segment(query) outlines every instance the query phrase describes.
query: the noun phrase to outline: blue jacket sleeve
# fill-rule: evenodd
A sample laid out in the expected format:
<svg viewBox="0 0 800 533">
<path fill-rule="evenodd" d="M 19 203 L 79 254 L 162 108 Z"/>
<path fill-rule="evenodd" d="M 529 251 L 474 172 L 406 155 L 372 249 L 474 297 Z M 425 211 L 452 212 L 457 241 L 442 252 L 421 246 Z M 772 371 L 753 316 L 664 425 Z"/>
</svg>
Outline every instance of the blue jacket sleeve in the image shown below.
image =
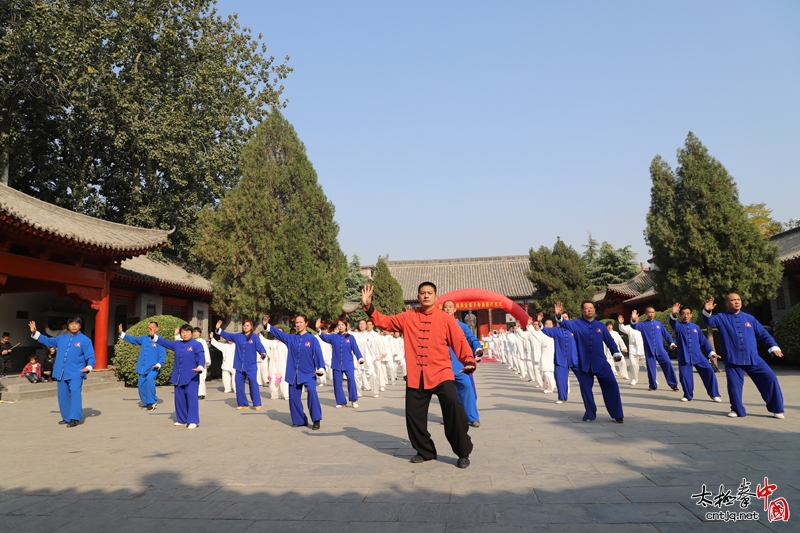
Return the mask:
<svg viewBox="0 0 800 533">
<path fill-rule="evenodd" d="M 669 320 L 669 324 L 672 329 L 676 332 L 676 336 L 678 330 L 676 326 L 678 324 L 677 323 L 672 317 L 672 315 L 670 315 Z"/>
<path fill-rule="evenodd" d="M 667 329 L 662 325 L 662 337 L 668 342 L 668 346 L 674 344 L 674 341 Z"/>
<path fill-rule="evenodd" d="M 361 360 L 363 359 L 363 355 L 361 353 L 357 343 L 354 337 L 351 334 L 352 341 L 350 344 L 352 353 L 355 355 L 357 360 Z"/>
<path fill-rule="evenodd" d="M 254 342 L 257 354 L 263 354 L 267 353 L 261 342 L 261 339 L 259 335 L 255 335 L 251 338 L 254 338 L 255 342 Z"/>
<path fill-rule="evenodd" d="M 698 337 L 699 345 L 704 354 L 707 356 L 714 350 L 706 337 L 701 330 L 697 332 Z"/>
<path fill-rule="evenodd" d="M 88 342 L 86 342 L 84 348 L 83 353 L 85 360 L 86 365 L 94 368 L 96 364 L 95 355 L 92 342 L 87 338 Z"/>
<path fill-rule="evenodd" d="M 290 334 L 287 334 L 278 328 L 271 325 L 269 332 L 278 340 L 288 346 L 289 342 Z"/>
<path fill-rule="evenodd" d="M 754 320 L 754 329 L 757 341 L 762 343 L 769 349 L 778 346 L 775 340 L 757 320 Z"/>
<path fill-rule="evenodd" d="M 36 340 L 40 343 L 46 346 L 51 347 L 58 347 L 58 337 L 48 337 L 40 332 L 39 336 Z"/>
<path fill-rule="evenodd" d="M 321 348 L 319 342 L 313 342 L 312 345 L 315 369 L 325 368 L 325 363 L 322 355 Z"/>
<path fill-rule="evenodd" d="M 120 339 L 124 341 L 134 345 L 137 345 L 141 346 L 143 342 L 144 337 L 138 337 L 125 334 L 126 335 Z"/>
<path fill-rule="evenodd" d="M 539 329 L 544 334 L 551 338 L 555 339 L 558 332 L 557 328 L 545 328 L 543 327 Z"/>
<path fill-rule="evenodd" d="M 457 322 L 466 336 L 467 341 L 471 348 L 474 354 L 477 350 L 482 348 L 482 346 L 476 337 L 472 333 L 468 326 L 461 321 L 457 321 Z"/>
<path fill-rule="evenodd" d="M 713 328 L 718 328 L 718 320 L 716 315 L 711 315 L 713 316 L 708 317 L 704 314 L 702 310 L 701 311 L 701 319 L 704 325 L 708 325 L 712 327 Z"/>
<path fill-rule="evenodd" d="M 180 341 L 169 341 L 165 339 L 159 335 L 160 336 L 156 336 L 156 343 L 165 348 L 175 351 L 176 347 L 176 344 Z"/>
<path fill-rule="evenodd" d="M 332 344 L 332 341 L 333 335 L 320 332 L 319 334 L 319 338 L 329 344 Z"/>
<path fill-rule="evenodd" d="M 235 334 L 232 334 L 220 329 L 219 331 L 218 329 L 218 335 L 228 341 L 233 342 L 234 340 Z"/>
<path fill-rule="evenodd" d="M 561 320 L 559 323 L 561 327 L 562 327 L 573 333 L 575 333 L 575 327 L 572 323 L 572 320 Z"/>
<path fill-rule="evenodd" d="M 205 353 L 202 345 L 199 341 L 194 341 L 195 347 L 194 351 L 195 361 L 195 368 L 200 367 L 205 367 Z"/>
</svg>

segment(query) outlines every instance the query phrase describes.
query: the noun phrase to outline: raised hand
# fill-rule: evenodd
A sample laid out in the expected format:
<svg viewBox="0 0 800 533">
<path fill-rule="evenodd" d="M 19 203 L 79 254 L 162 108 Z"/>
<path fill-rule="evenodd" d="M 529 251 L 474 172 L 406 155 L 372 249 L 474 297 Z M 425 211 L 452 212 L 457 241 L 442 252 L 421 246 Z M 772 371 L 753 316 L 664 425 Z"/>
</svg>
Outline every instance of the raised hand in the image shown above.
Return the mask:
<svg viewBox="0 0 800 533">
<path fill-rule="evenodd" d="M 315 325 L 315 329 L 319 334 L 322 325 L 322 321 L 319 317 L 316 321 Z"/>
<path fill-rule="evenodd" d="M 544 313 L 540 311 L 537 316 L 537 320 L 540 324 L 540 326 L 544 317 Z"/>
<path fill-rule="evenodd" d="M 215 331 L 220 329 L 222 325 L 222 320 L 218 320 L 216 324 L 214 329 Z"/>
<path fill-rule="evenodd" d="M 563 313 L 563 307 L 562 302 L 559 301 L 554 304 L 554 309 L 555 315 L 556 317 L 560 317 Z"/>
<path fill-rule="evenodd" d="M 677 302 L 673 304 L 672 309 L 672 315 L 677 316 L 679 316 L 678 315 L 680 311 L 680 307 L 681 307 L 680 303 Z"/>
<path fill-rule="evenodd" d="M 37 330 L 35 321 L 29 321 L 28 325 L 30 329 L 31 334 L 35 334 Z"/>
<path fill-rule="evenodd" d="M 368 283 L 362 289 L 362 303 L 364 307 L 369 307 L 372 303 L 372 299 L 374 287 Z"/>
<path fill-rule="evenodd" d="M 634 323 L 638 322 L 639 314 L 637 310 L 635 308 L 631 313 L 631 322 Z"/>
<path fill-rule="evenodd" d="M 262 325 L 265 329 L 266 328 L 270 321 L 270 316 L 266 314 L 265 314 L 262 320 Z"/>
<path fill-rule="evenodd" d="M 620 314 L 617 318 L 619 324 L 624 324 L 624 316 Z"/>
<path fill-rule="evenodd" d="M 120 334 L 120 336 L 123 332 L 123 328 L 122 324 L 119 324 L 118 327 L 118 334 Z"/>
<path fill-rule="evenodd" d="M 704 310 L 710 313 L 713 309 L 715 304 L 715 299 L 716 298 L 712 297 L 708 299 L 707 299 L 704 306 Z"/>
</svg>

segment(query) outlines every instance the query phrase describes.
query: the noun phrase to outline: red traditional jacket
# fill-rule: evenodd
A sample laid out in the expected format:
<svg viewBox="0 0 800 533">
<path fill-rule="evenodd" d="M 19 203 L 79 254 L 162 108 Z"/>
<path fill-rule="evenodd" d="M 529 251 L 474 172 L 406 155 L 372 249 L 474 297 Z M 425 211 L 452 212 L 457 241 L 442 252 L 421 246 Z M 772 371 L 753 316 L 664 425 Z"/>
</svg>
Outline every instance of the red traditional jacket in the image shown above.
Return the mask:
<svg viewBox="0 0 800 533">
<path fill-rule="evenodd" d="M 454 318 L 438 308 L 434 308 L 426 312 L 419 309 L 409 310 L 393 316 L 384 316 L 371 306 L 366 311 L 376 326 L 392 332 L 398 331 L 403 333 L 407 371 L 407 386 L 416 389 L 432 389 L 447 380 L 455 380 L 449 350 L 450 346 L 462 364 L 476 364 L 470 347 L 463 332 Z"/>
</svg>

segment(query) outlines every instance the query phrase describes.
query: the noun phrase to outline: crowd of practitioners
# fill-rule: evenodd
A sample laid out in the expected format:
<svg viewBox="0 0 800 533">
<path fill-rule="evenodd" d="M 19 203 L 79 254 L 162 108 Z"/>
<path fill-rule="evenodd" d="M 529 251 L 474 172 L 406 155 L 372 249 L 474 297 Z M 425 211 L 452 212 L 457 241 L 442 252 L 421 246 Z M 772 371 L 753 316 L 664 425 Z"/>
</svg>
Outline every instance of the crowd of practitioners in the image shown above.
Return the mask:
<svg viewBox="0 0 800 533">
<path fill-rule="evenodd" d="M 405 383 L 407 427 L 410 441 L 418 454 L 410 460 L 416 463 L 437 459 L 436 449 L 426 426 L 431 396 L 438 396 L 447 440 L 458 457 L 457 467 L 467 468 L 472 445 L 467 427 L 480 427 L 477 406 L 478 395 L 472 375 L 485 350 L 466 325 L 455 318 L 456 306 L 451 300 L 437 307 L 435 284 L 426 281 L 418 287 L 420 307 L 393 316 L 384 316 L 372 306 L 372 286 L 362 289 L 362 306 L 369 319 L 361 320 L 353 331 L 344 316 L 325 326 L 318 319 L 312 332 L 306 316 L 298 314 L 289 333 L 271 325 L 267 315 L 256 328 L 252 320 L 243 320 L 241 332 L 225 332 L 218 321 L 209 341 L 223 353 L 222 371 L 225 392 L 236 394 L 237 409 L 261 409 L 260 387 L 269 386 L 271 399 L 287 398 L 293 427 L 310 426 L 317 431 L 323 415 L 316 388 L 332 382 L 337 408 L 357 407 L 360 393 L 375 397 L 402 378 Z M 555 320 L 544 320 L 543 312 L 528 320 L 524 328 L 519 323 L 484 338 L 486 349 L 516 374 L 547 393 L 556 394 L 559 405 L 569 401 L 569 374 L 577 378 L 586 423 L 596 419 L 597 409 L 592 389 L 597 380 L 609 416 L 620 424 L 624 419 L 618 377 L 636 386 L 643 357 L 650 391 L 659 389 L 658 367 L 669 388 L 676 392 L 683 388 L 682 402 L 693 401 L 695 369 L 711 401 L 722 402 L 711 360 L 725 359 L 731 418 L 747 415 L 741 398 L 745 373 L 751 378 L 774 418 L 784 418 L 783 396 L 776 375 L 757 352 L 760 343 L 773 355 L 783 357 L 780 348 L 753 316 L 743 312 L 740 295 L 731 292 L 725 299 L 726 312 L 713 315 L 714 298 L 707 300 L 702 311 L 701 322 L 720 331 L 720 355 L 713 350 L 690 308 L 674 303 L 670 317 L 674 339 L 649 307 L 642 322 L 634 310 L 628 326 L 620 315 L 617 323 L 630 342 L 626 345 L 613 326 L 597 319 L 592 301 L 582 302 L 580 318 L 570 319 L 558 302 L 554 307 Z M 158 403 L 155 381 L 165 362 L 167 348 L 175 352 L 170 382 L 174 385 L 175 425 L 195 429 L 200 425 L 199 400 L 205 397 L 205 376 L 211 360 L 208 346 L 199 329 L 186 324 L 175 330 L 172 340 L 159 336 L 159 325 L 153 320 L 142 337 L 128 336 L 119 325 L 120 340 L 141 346 L 137 367 L 142 407 L 153 410 Z M 29 323 L 32 337 L 56 352 L 50 378 L 58 382 L 58 398 L 63 424 L 75 428 L 82 418 L 81 387 L 95 363 L 91 340 L 81 332 L 82 320 L 76 317 L 69 320 L 65 333 L 52 337 L 40 334 L 34 321 Z M 667 350 L 677 350 L 678 376 L 674 372 Z M 309 417 L 300 400 L 305 390 Z M 37 375 L 35 366 L 26 374 Z"/>
</svg>

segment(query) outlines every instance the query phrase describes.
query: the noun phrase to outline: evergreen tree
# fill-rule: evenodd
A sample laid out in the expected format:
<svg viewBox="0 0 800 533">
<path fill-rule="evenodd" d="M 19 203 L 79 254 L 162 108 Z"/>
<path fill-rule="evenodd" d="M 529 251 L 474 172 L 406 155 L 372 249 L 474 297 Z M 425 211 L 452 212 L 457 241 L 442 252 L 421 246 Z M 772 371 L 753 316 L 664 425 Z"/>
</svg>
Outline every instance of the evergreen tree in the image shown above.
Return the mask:
<svg viewBox="0 0 800 533">
<path fill-rule="evenodd" d="M 647 216 L 646 240 L 651 248 L 656 269 L 654 275 L 657 290 L 662 300 L 668 302 L 679 301 L 696 309 L 710 296 L 722 297 L 730 290 L 738 291 L 745 303 L 756 303 L 773 296 L 781 280 L 782 272 L 775 244 L 762 237 L 757 226 L 750 221 L 739 199 L 735 183 L 722 164 L 711 156 L 704 145 L 690 132 L 683 148 L 678 150 L 678 167 L 675 173 L 660 156 L 655 156 L 650 168 L 652 182 L 650 211 Z"/>
<path fill-rule="evenodd" d="M 361 268 L 359 256 L 354 254 L 352 259 L 348 265 L 348 269 L 345 281 L 344 302 L 361 302 L 361 290 L 369 281 L 369 277 L 361 273 Z M 360 320 L 367 320 L 367 315 L 360 306 L 357 310 L 347 316 L 350 325 L 355 329 Z"/>
<path fill-rule="evenodd" d="M 275 110 L 256 129 L 255 136 L 243 149 L 241 163 L 243 174 L 240 184 L 227 193 L 218 206 L 204 210 L 200 215 L 199 243 L 194 252 L 209 267 L 215 287 L 213 305 L 220 313 L 242 317 L 256 317 L 263 312 L 292 315 L 298 313 L 329 318 L 340 315 L 347 263 L 337 241 L 339 227 L 333 219 L 334 208 L 317 182 L 317 175 L 295 130 L 279 111 Z"/>
<path fill-rule="evenodd" d="M 538 251 L 530 250 L 530 270 L 525 273 L 535 286 L 535 291 L 533 295 L 533 305 L 536 310 L 541 310 L 547 314 L 552 313 L 554 302 L 561 301 L 566 312 L 575 317 L 580 316 L 580 305 L 582 301 L 590 297 L 591 293 L 586 287 L 586 263 L 572 247 L 567 245 L 558 237 L 552 250 L 544 246 L 540 247 Z"/>
<path fill-rule="evenodd" d="M 587 263 L 586 275 L 588 288 L 593 292 L 604 290 L 608 284 L 619 283 L 627 280 L 636 275 L 639 269 L 635 261 L 636 255 L 631 249 L 630 245 L 615 250 L 612 245 L 605 241 L 596 249 L 594 261 Z"/>
<path fill-rule="evenodd" d="M 385 315 L 391 315 L 401 313 L 404 309 L 404 303 L 401 286 L 391 273 L 385 258 L 379 256 L 372 282 L 374 286 L 373 304 L 378 311 Z"/>
</svg>

